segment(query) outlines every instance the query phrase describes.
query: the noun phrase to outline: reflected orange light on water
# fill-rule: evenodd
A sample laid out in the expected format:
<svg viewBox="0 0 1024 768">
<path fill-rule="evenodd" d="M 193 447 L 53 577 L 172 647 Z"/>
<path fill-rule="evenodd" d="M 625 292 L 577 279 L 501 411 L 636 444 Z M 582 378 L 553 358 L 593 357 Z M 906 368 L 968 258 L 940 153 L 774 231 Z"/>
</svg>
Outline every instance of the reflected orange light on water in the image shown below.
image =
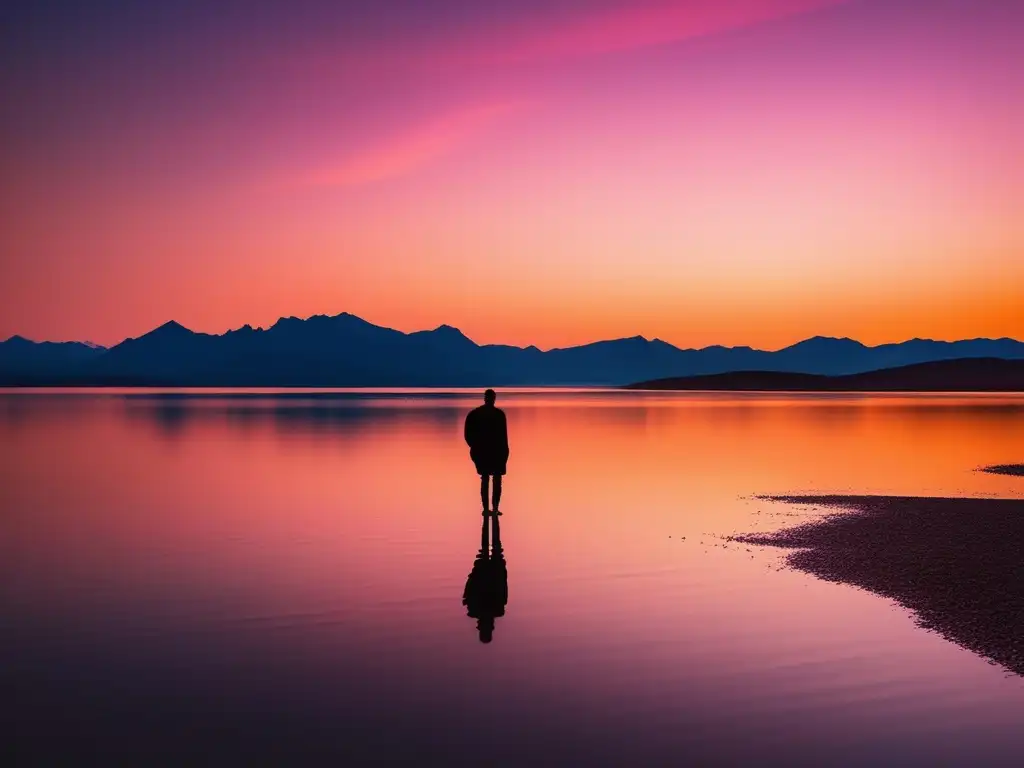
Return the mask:
<svg viewBox="0 0 1024 768">
<path fill-rule="evenodd" d="M 248 550 L 246 568 L 272 572 L 280 554 L 272 542 L 297 536 L 323 559 L 304 560 L 303 569 L 318 563 L 325 578 L 339 569 L 367 569 L 388 580 L 388 545 L 418 534 L 439 547 L 465 546 L 477 505 L 476 482 L 461 439 L 461 419 L 475 399 L 468 394 L 438 401 L 407 393 L 398 401 L 349 402 L 332 399 L 202 398 L 196 401 L 129 397 L 65 404 L 55 412 L 33 400 L 8 401 L 3 452 L 4 483 L 14 508 L 46 507 L 48 517 L 17 516 L 26 527 L 49 526 L 48 552 L 80 524 L 90 526 L 89 536 L 69 536 L 67 559 L 104 554 L 119 541 L 128 560 L 148 547 L 205 549 L 223 545 L 231 531 L 266 545 Z M 654 535 L 726 534 L 749 522 L 753 495 L 815 491 L 939 495 L 1020 493 L 1014 479 L 973 472 L 978 466 L 1012 459 L 1021 449 L 1022 404 L 1018 399 L 994 397 L 751 397 L 522 393 L 505 397 L 513 448 L 505 499 L 511 515 L 510 537 L 539 542 L 533 556 L 610 563 L 644 555 Z M 31 423 L 31 429 L 19 430 L 18 413 Z"/>
<path fill-rule="evenodd" d="M 777 569 L 781 555 L 725 542 L 725 534 L 790 526 L 810 512 L 759 500 L 757 495 L 816 492 L 870 494 L 1024 496 L 1019 479 L 978 473 L 975 467 L 1018 460 L 1023 448 L 1024 400 L 1016 396 L 818 396 L 546 391 L 500 393 L 509 423 L 511 455 L 503 502 L 502 537 L 508 570 L 509 600 L 506 615 L 497 620 L 494 645 L 519 676 L 517 685 L 547 694 L 550 684 L 583 695 L 674 701 L 666 686 L 695 691 L 724 710 L 774 717 L 773 696 L 785 694 L 809 717 L 827 679 L 830 700 L 844 711 L 869 712 L 879 733 L 896 726 L 879 717 L 914 692 L 916 717 L 935 722 L 947 691 L 985 691 L 985 704 L 960 717 L 992 720 L 993 710 L 1024 713 L 1024 698 L 985 663 L 929 634 L 873 596 Z M 180 631 L 217 634 L 336 670 L 342 658 L 401 657 L 403 674 L 453 675 L 475 633 L 459 599 L 480 542 L 478 485 L 462 439 L 462 420 L 479 393 L 404 393 L 117 393 L 105 396 L 10 395 L 0 398 L 0 482 L 4 495 L 0 574 L 5 600 L 73 626 L 173 636 Z M 865 684 L 878 687 L 867 703 L 859 692 Z"/>
</svg>

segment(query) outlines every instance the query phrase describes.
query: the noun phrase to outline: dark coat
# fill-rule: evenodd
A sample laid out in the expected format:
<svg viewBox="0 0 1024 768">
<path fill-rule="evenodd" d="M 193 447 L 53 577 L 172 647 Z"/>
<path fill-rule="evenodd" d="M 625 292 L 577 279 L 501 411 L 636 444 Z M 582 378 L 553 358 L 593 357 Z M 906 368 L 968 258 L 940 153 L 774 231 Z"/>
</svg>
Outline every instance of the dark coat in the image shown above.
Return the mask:
<svg viewBox="0 0 1024 768">
<path fill-rule="evenodd" d="M 479 475 L 505 475 L 509 452 L 506 417 L 502 410 L 494 406 L 484 405 L 471 411 L 467 416 L 464 429 L 465 440 L 470 448 L 470 454 Z"/>
<path fill-rule="evenodd" d="M 467 615 L 472 618 L 487 620 L 504 616 L 508 599 L 508 579 L 506 562 L 500 551 L 490 557 L 481 554 L 475 562 L 464 589 L 463 602 L 467 609 Z"/>
</svg>

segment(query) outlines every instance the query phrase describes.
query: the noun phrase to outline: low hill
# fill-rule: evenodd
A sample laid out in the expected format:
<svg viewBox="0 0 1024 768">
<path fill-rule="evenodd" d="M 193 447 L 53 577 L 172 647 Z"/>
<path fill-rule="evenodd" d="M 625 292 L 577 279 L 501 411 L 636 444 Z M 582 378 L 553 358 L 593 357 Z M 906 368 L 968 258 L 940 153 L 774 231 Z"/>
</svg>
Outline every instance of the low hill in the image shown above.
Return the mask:
<svg viewBox="0 0 1024 768">
<path fill-rule="evenodd" d="M 936 361 L 842 376 L 831 376 L 763 371 L 742 371 L 703 376 L 666 378 L 626 385 L 628 389 L 646 390 L 713 391 L 794 391 L 818 392 L 835 391 L 894 392 L 1024 392 L 1024 361 L 993 358 L 971 358 Z"/>
</svg>

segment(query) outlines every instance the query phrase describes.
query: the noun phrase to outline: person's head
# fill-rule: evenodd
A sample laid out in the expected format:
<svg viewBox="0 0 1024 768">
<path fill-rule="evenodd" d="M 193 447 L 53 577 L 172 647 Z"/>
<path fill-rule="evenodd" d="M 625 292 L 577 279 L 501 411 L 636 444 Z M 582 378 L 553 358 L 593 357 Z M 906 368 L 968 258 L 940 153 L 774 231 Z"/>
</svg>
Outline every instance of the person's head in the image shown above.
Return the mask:
<svg viewBox="0 0 1024 768">
<path fill-rule="evenodd" d="M 493 406 L 496 400 L 496 392 L 492 389 L 487 389 L 484 394 L 484 401 L 486 405 Z"/>
</svg>

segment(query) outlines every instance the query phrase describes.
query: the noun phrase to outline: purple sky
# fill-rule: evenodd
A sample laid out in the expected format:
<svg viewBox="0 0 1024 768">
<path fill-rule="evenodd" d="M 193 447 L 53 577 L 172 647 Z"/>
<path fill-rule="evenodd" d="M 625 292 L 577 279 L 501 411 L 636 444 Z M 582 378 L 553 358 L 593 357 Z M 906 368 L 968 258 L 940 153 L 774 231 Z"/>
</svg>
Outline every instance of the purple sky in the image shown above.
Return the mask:
<svg viewBox="0 0 1024 768">
<path fill-rule="evenodd" d="M 419 2 L 35 3 L 2 12 L 0 180 L 0 334 L 112 343 L 173 318 L 205 332 L 272 323 L 279 316 L 349 311 L 402 330 L 455 324 L 477 340 L 554 346 L 639 333 L 687 346 L 720 343 L 776 347 L 819 332 L 881 342 L 912 337 L 1024 336 L 1024 219 L 1024 0 L 787 0 Z"/>
</svg>

